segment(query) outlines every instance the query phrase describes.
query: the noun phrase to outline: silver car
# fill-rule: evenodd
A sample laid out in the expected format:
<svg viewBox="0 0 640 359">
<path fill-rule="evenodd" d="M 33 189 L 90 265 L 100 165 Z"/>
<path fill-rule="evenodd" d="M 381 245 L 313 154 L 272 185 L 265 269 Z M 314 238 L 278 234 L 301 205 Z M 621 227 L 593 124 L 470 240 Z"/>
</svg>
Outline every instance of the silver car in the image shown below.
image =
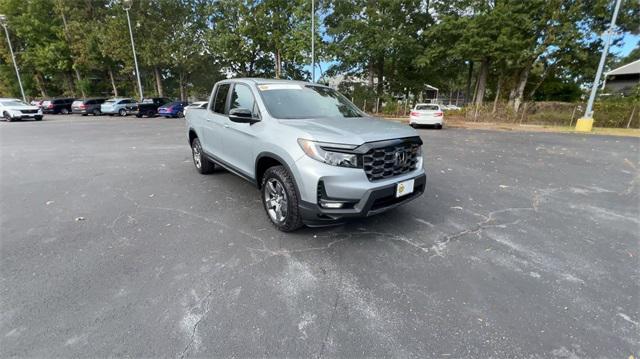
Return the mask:
<svg viewBox="0 0 640 359">
<path fill-rule="evenodd" d="M 136 101 L 130 98 L 113 98 L 107 100 L 101 104 L 100 108 L 100 112 L 104 114 L 114 115 L 117 114 L 121 116 L 126 116 L 127 114 L 125 107 L 127 105 L 136 103 Z"/>
<path fill-rule="evenodd" d="M 303 82 L 263 79 L 234 79 L 218 82 L 214 87 L 206 108 L 191 108 L 186 115 L 188 137 L 196 169 L 203 174 L 211 173 L 219 165 L 255 184 L 260 189 L 263 204 L 270 221 L 281 231 L 294 231 L 303 225 L 314 226 L 334 224 L 350 217 L 363 217 L 383 212 L 415 199 L 425 191 L 426 181 L 421 148 L 422 140 L 410 126 L 369 117 L 336 91 L 324 86 Z"/>
</svg>

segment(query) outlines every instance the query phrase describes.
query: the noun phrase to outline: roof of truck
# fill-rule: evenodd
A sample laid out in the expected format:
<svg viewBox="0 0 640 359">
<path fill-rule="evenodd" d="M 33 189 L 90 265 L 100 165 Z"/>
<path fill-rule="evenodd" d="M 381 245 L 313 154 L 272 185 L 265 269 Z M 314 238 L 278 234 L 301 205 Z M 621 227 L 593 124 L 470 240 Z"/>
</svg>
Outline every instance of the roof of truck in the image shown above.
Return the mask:
<svg viewBox="0 0 640 359">
<path fill-rule="evenodd" d="M 257 78 L 232 78 L 227 80 L 242 80 L 254 82 L 256 84 L 261 84 L 284 83 L 292 83 L 304 85 L 312 85 L 325 86 L 320 84 L 303 81 L 294 80 L 280 79 Z"/>
</svg>

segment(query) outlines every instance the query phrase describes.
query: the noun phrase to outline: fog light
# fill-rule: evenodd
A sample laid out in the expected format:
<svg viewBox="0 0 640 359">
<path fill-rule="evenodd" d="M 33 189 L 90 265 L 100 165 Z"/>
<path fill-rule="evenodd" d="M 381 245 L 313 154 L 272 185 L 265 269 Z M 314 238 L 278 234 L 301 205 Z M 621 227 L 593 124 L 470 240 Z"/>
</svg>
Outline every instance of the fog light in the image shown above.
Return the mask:
<svg viewBox="0 0 640 359">
<path fill-rule="evenodd" d="M 321 199 L 320 204 L 323 208 L 334 209 L 342 208 L 344 203 L 342 202 L 331 202 L 322 200 Z"/>
</svg>

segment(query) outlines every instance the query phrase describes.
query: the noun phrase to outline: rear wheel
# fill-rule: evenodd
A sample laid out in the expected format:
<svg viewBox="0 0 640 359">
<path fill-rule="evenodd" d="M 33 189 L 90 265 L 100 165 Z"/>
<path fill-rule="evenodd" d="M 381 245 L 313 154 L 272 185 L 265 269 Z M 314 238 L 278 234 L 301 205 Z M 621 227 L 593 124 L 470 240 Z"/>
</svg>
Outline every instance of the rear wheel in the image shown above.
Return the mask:
<svg viewBox="0 0 640 359">
<path fill-rule="evenodd" d="M 436 130 L 437 129 L 439 130 L 443 128 L 443 124 L 437 124 L 436 126 Z"/>
<path fill-rule="evenodd" d="M 43 118 L 43 116 L 35 116 L 35 120 L 37 121 L 41 121 Z"/>
<path fill-rule="evenodd" d="M 179 111 L 176 116 L 178 117 L 176 118 L 180 118 L 184 117 L 184 115 L 182 111 Z"/>
<path fill-rule="evenodd" d="M 62 108 L 60 111 L 61 114 L 65 114 L 65 115 L 69 113 L 69 110 L 66 108 Z"/>
<path fill-rule="evenodd" d="M 120 109 L 118 112 L 119 116 L 123 117 L 126 116 L 126 110 L 124 109 Z"/>
<path fill-rule="evenodd" d="M 100 110 L 98 109 L 94 109 L 92 112 L 93 116 L 97 116 L 101 114 Z"/>
<path fill-rule="evenodd" d="M 262 198 L 265 210 L 273 225 L 278 229 L 285 232 L 295 231 L 303 226 L 302 217 L 299 208 L 299 201 L 294 181 L 292 176 L 284 166 L 275 166 L 268 168 L 264 175 L 261 186 L 262 190 Z"/>
<path fill-rule="evenodd" d="M 197 137 L 193 139 L 191 144 L 192 150 L 192 156 L 195 166 L 199 173 L 203 174 L 207 174 L 212 173 L 215 169 L 215 164 L 207 159 L 202 150 L 201 143 Z"/>
</svg>

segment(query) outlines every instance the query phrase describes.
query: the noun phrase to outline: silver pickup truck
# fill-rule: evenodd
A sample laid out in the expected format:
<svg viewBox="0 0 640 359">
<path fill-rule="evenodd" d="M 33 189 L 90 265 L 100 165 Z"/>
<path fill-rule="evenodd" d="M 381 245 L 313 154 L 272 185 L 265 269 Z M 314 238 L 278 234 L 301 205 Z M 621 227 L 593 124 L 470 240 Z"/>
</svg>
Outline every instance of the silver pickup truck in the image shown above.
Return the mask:
<svg viewBox="0 0 640 359">
<path fill-rule="evenodd" d="M 380 213 L 415 199 L 425 191 L 426 177 L 423 167 L 422 141 L 415 131 L 407 125 L 373 118 L 361 111 L 343 96 L 329 87 L 305 82 L 248 78 L 221 81 L 215 84 L 207 106 L 189 110 L 186 115 L 188 137 L 196 170 L 206 175 L 220 166 L 255 184 L 260 191 L 265 209 L 271 222 L 281 231 L 293 231 L 304 225 L 315 226 L 335 224 L 351 217 L 362 217 Z"/>
</svg>

